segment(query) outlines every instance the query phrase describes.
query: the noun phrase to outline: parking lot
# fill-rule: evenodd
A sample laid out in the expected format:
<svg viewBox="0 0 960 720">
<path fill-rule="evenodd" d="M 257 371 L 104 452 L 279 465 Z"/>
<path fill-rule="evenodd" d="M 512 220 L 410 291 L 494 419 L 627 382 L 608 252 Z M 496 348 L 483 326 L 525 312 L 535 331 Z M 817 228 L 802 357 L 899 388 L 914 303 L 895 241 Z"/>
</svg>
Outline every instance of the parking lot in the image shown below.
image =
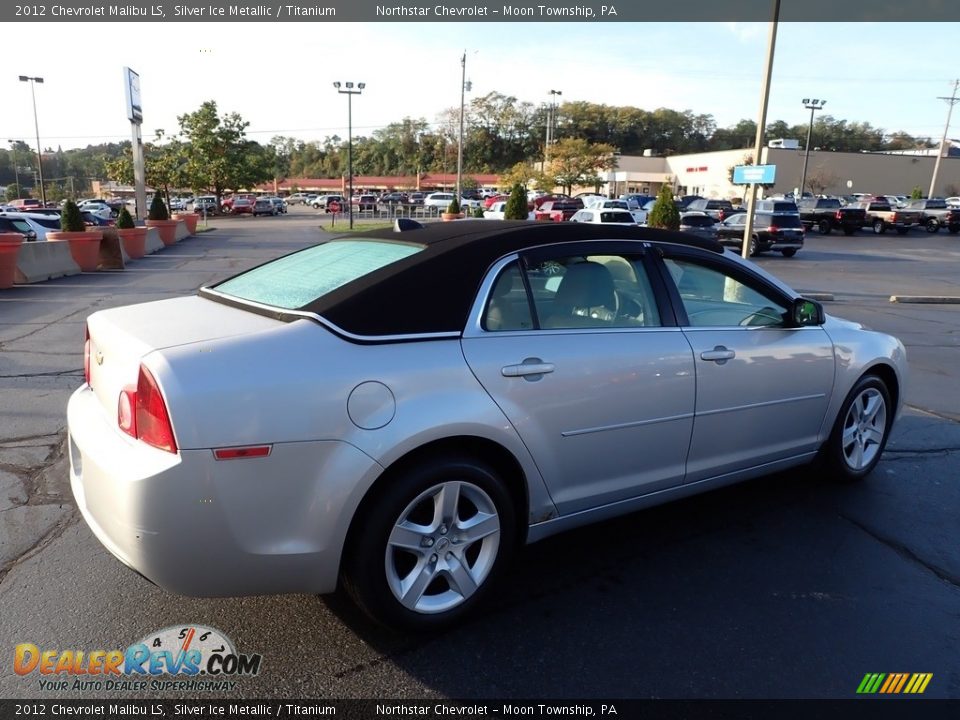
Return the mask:
<svg viewBox="0 0 960 720">
<path fill-rule="evenodd" d="M 552 538 L 522 551 L 494 607 L 466 625 L 438 637 L 406 637 L 373 628 L 340 601 L 303 595 L 217 599 L 171 597 L 123 566 L 98 543 L 72 505 L 64 454 L 64 412 L 68 396 L 82 381 L 83 328 L 86 315 L 98 309 L 192 293 L 201 285 L 324 238 L 333 218 L 299 208 L 281 217 L 211 219 L 213 230 L 131 264 L 126 271 L 91 273 L 0 293 L 0 541 L 0 637 L 45 648 L 120 649 L 159 628 L 195 622 L 222 630 L 242 650 L 264 656 L 260 675 L 239 679 L 235 690 L 210 697 L 286 698 L 853 698 L 866 672 L 933 673 L 924 698 L 960 698 L 960 484 L 960 304 L 892 304 L 890 295 L 960 296 L 960 238 L 945 234 L 807 236 L 807 245 L 796 257 L 762 256 L 755 261 L 800 290 L 833 295 L 825 310 L 902 338 L 912 367 L 904 412 L 879 467 L 864 484 L 832 486 L 807 469 L 771 476 Z M 9 662 L 0 664 L 0 697 L 77 697 L 78 692 L 41 690 L 35 676 L 18 677 Z M 152 697 L 152 693 L 96 690 L 84 697 Z"/>
</svg>

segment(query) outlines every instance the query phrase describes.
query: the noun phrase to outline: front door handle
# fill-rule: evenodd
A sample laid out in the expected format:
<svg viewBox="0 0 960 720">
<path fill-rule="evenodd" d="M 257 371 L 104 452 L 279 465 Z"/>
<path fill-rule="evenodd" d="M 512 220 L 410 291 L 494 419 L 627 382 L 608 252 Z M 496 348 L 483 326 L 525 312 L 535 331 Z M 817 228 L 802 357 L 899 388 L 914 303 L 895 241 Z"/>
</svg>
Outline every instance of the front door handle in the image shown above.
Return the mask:
<svg viewBox="0 0 960 720">
<path fill-rule="evenodd" d="M 722 345 L 718 345 L 712 351 L 705 351 L 701 353 L 701 359 L 707 361 L 713 361 L 720 365 L 724 364 L 727 360 L 733 359 L 736 355 L 735 351 L 728 349 Z"/>
<path fill-rule="evenodd" d="M 555 364 L 543 362 L 540 358 L 527 358 L 520 364 L 508 365 L 501 368 L 501 374 L 505 377 L 523 377 L 530 380 L 538 380 L 545 374 L 552 373 L 555 369 Z"/>
</svg>

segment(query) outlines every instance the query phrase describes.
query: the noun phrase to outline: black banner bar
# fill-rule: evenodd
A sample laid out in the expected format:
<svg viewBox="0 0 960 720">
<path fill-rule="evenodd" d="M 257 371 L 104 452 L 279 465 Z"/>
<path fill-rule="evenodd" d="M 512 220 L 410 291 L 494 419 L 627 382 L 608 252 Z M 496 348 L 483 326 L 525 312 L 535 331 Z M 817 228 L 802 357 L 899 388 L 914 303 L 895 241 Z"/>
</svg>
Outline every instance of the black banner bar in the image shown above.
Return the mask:
<svg viewBox="0 0 960 720">
<path fill-rule="evenodd" d="M 113 2 L 101 0 L 63 0 L 52 2 L 4 2 L 0 8 L 0 22 L 418 22 L 659 22 L 663 21 L 704 22 L 770 22 L 773 11 L 773 0 L 687 0 L 681 4 L 659 0 L 618 0 L 554 2 L 543 0 L 449 0 L 445 2 L 418 0 L 168 0 L 140 0 Z M 960 4 L 952 0 L 800 0 L 781 0 L 780 21 L 820 23 L 834 21 L 891 22 L 948 22 L 960 20 Z"/>
<path fill-rule="evenodd" d="M 620 720 L 811 720 L 897 720 L 904 718 L 923 720 L 954 720 L 960 716 L 960 700 L 888 699 L 872 698 L 844 700 L 592 700 L 209 700 L 0 700 L 0 720 L 44 718 L 122 718 L 132 720 L 157 720 L 161 718 L 267 718 L 271 719 L 345 718 L 359 720 L 413 718 L 441 719 L 462 718 L 614 718 Z"/>
</svg>

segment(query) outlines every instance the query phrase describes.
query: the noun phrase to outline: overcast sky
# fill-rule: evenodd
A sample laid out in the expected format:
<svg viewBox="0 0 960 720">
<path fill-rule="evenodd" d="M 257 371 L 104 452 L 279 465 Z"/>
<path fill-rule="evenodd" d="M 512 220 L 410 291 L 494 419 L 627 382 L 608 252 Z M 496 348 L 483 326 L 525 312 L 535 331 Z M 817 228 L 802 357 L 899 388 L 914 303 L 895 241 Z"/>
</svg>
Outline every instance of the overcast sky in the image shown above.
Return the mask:
<svg viewBox="0 0 960 720">
<path fill-rule="evenodd" d="M 43 76 L 45 83 L 36 87 L 40 134 L 43 147 L 78 147 L 131 137 L 125 111 L 122 69 L 126 65 L 140 73 L 146 141 L 158 127 L 175 133 L 177 115 L 196 110 L 203 101 L 215 99 L 221 112 L 238 111 L 250 124 L 249 137 L 265 143 L 275 134 L 313 140 L 347 133 L 347 101 L 331 85 L 336 80 L 367 83 L 362 95 L 352 99 L 355 137 L 408 116 L 434 122 L 440 110 L 459 105 L 460 57 L 466 49 L 469 98 L 496 91 L 533 103 L 547 103 L 551 88 L 562 92 L 561 100 L 635 106 L 649 111 L 661 107 L 714 115 L 719 128 L 758 116 L 769 24 L 411 23 L 227 23 L 129 24 L 87 23 L 20 24 L 4 37 L 4 71 L 0 76 L 0 140 L 19 139 L 36 144 L 29 88 L 18 75 Z M 956 45 L 960 23 L 780 23 L 768 121 L 808 122 L 802 98 L 827 99 L 825 115 L 940 140 L 948 105 L 937 96 L 949 96 L 960 69 Z"/>
</svg>

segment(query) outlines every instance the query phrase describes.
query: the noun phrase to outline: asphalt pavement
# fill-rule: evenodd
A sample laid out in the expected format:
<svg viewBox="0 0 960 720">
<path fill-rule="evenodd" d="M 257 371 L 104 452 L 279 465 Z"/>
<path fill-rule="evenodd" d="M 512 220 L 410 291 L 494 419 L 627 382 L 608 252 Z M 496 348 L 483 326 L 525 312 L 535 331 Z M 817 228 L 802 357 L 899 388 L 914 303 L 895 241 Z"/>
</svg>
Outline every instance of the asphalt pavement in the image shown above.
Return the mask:
<svg viewBox="0 0 960 720">
<path fill-rule="evenodd" d="M 68 396 L 82 381 L 83 319 L 97 309 L 191 293 L 201 285 L 325 237 L 316 214 L 304 210 L 285 217 L 217 219 L 216 229 L 136 262 L 124 271 L 87 274 L 0 293 L 0 627 L 8 660 L 0 664 L 0 698 L 147 698 L 151 692 L 42 690 L 36 673 L 21 678 L 12 671 L 13 644 L 30 642 L 44 649 L 116 650 L 166 626 L 201 624 L 222 630 L 241 652 L 263 654 L 262 670 L 227 692 L 209 692 L 203 697 L 344 698 L 852 698 L 866 672 L 933 672 L 924 698 L 960 698 L 960 483 L 960 387 L 957 354 L 960 306 L 890 304 L 890 294 L 958 294 L 960 240 L 950 235 L 808 237 L 808 246 L 794 258 L 762 257 L 756 261 L 797 288 L 835 294 L 826 310 L 902 337 L 912 366 L 907 405 L 878 469 L 861 485 L 833 486 L 806 469 L 774 475 L 548 539 L 523 550 L 493 607 L 466 625 L 437 637 L 407 637 L 372 628 L 344 602 L 302 595 L 197 600 L 169 595 L 128 570 L 103 549 L 79 517 L 68 488 L 64 455 L 64 412 Z"/>
</svg>

